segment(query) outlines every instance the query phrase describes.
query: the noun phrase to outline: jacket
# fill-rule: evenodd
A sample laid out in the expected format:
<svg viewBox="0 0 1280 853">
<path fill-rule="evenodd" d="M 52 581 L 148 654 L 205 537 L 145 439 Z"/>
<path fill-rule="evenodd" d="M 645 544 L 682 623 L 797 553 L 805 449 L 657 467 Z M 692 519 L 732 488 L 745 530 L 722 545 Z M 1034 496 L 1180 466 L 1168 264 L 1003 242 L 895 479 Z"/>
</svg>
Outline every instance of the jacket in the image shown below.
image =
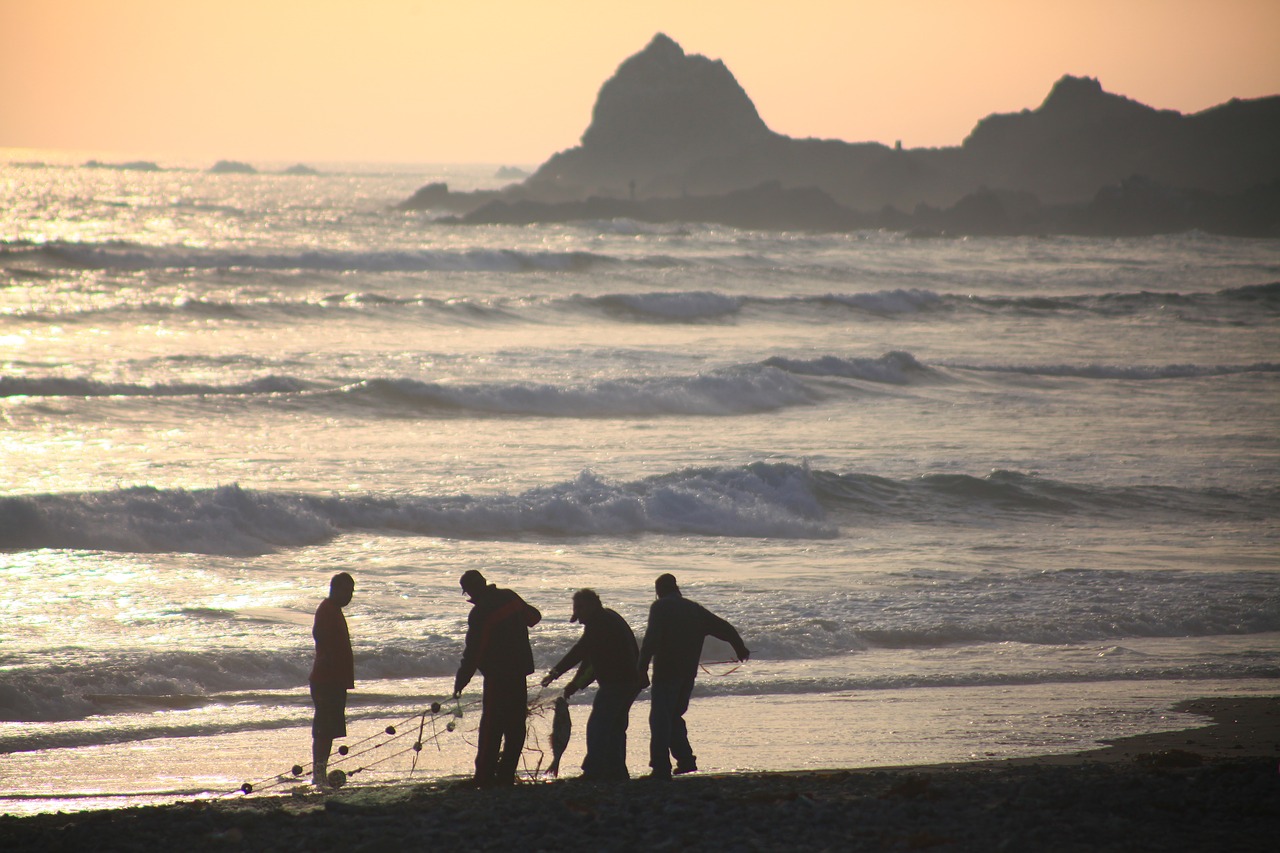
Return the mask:
<svg viewBox="0 0 1280 853">
<path fill-rule="evenodd" d="M 478 669 L 483 675 L 527 675 L 535 671 L 528 629 L 540 621 L 542 614 L 513 591 L 490 584 L 475 600 L 468 618 L 468 627 L 458 680 L 465 684 Z"/>
<path fill-rule="evenodd" d="M 637 664 L 639 653 L 635 635 L 623 617 L 612 609 L 604 608 L 583 623 L 585 629 L 580 639 L 550 671 L 556 677 L 581 663 L 582 667 L 571 682 L 576 690 L 597 680 L 602 684 L 625 686 L 638 683 Z"/>
<path fill-rule="evenodd" d="M 641 648 L 639 670 L 644 673 L 652 659 L 654 682 L 693 680 L 696 676 L 705 637 L 709 635 L 730 643 L 740 658 L 746 658 L 748 651 L 736 629 L 724 619 L 713 614 L 700 604 L 683 597 L 678 590 L 661 597 L 651 605 L 647 627 Z"/>
</svg>

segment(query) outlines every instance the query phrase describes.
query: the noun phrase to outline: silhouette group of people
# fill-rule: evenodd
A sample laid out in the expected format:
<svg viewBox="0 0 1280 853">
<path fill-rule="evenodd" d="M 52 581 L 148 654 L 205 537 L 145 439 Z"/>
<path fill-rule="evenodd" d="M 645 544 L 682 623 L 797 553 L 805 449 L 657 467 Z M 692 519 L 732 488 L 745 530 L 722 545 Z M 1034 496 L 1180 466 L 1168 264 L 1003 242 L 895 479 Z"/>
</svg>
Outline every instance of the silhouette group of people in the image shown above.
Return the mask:
<svg viewBox="0 0 1280 853">
<path fill-rule="evenodd" d="M 630 711 L 640 692 L 650 687 L 650 779 L 662 780 L 698 770 L 684 718 L 695 683 L 705 637 L 712 636 L 731 644 L 738 661 L 747 660 L 751 654 L 733 625 L 681 594 L 675 577 L 669 573 L 658 576 L 643 641 L 639 642 L 624 617 L 604 605 L 594 589 L 579 589 L 573 596 L 570 620 L 584 626 L 580 639 L 540 680 L 544 688 L 576 666 L 577 670 L 563 690 L 565 698 L 595 682 L 598 686 L 588 721 L 582 778 L 595 781 L 627 780 L 626 750 Z M 455 677 L 453 696 L 458 696 L 478 671 L 483 676 L 482 709 L 473 782 L 479 786 L 513 785 L 525 740 L 528 705 L 527 677 L 535 671 L 528 630 L 540 622 L 543 614 L 514 591 L 489 583 L 480 571 L 470 570 L 461 575 L 460 586 L 472 605 L 461 663 Z M 315 711 L 313 726 L 313 784 L 327 787 L 326 767 L 333 740 L 345 736 L 346 694 L 355 685 L 352 649 L 342 608 L 352 600 L 354 581 L 345 571 L 332 577 L 329 596 L 317 608 L 314 625 L 315 661 L 309 680 Z"/>
</svg>

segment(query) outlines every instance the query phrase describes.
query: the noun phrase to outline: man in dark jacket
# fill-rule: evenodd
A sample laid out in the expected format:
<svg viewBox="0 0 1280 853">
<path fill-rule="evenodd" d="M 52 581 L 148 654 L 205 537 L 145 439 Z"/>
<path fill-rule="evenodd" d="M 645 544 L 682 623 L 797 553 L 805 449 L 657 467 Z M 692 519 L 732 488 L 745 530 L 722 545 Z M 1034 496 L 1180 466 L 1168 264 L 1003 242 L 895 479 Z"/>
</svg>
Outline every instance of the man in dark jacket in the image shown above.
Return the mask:
<svg viewBox="0 0 1280 853">
<path fill-rule="evenodd" d="M 460 584 L 472 603 L 462 661 L 455 678 L 454 697 L 460 694 L 478 669 L 483 676 L 482 714 L 478 737 L 475 782 L 480 786 L 513 784 L 526 733 L 527 699 L 526 676 L 535 671 L 528 629 L 540 621 L 542 614 L 514 592 L 488 583 L 479 571 L 469 570 L 462 575 Z"/>
<path fill-rule="evenodd" d="M 583 778 L 598 781 L 613 781 L 629 779 L 626 763 L 626 736 L 631 706 L 644 685 L 637 670 L 638 648 L 634 634 L 624 618 L 613 610 L 603 606 L 597 593 L 590 589 L 582 589 L 574 594 L 571 621 L 582 622 L 584 629 L 581 638 L 551 670 L 541 682 L 544 687 L 574 666 L 582 664 L 563 692 L 566 698 L 595 681 L 599 684 L 587 725 L 587 752 L 583 764 Z"/>
<path fill-rule="evenodd" d="M 704 638 L 711 635 L 732 645 L 739 662 L 748 660 L 750 653 L 734 627 L 692 600 L 683 598 L 673 575 L 663 573 L 655 582 L 657 599 L 651 606 L 645 635 L 641 648 L 638 672 L 646 678 L 650 660 L 653 664 L 650 716 L 651 743 L 650 752 L 651 779 L 671 779 L 671 755 L 677 760 L 675 775 L 697 771 L 696 758 L 689 742 L 684 719 L 698 669 Z"/>
<path fill-rule="evenodd" d="M 322 788 L 328 787 L 327 766 L 334 738 L 346 737 L 345 710 L 348 690 L 354 688 L 353 652 L 343 609 L 353 599 L 354 581 L 350 573 L 340 572 L 331 578 L 328 597 L 320 603 L 315 613 L 312 633 L 315 643 L 315 658 L 309 677 L 310 691 L 315 710 L 312 728 L 313 742 L 313 784 Z"/>
</svg>

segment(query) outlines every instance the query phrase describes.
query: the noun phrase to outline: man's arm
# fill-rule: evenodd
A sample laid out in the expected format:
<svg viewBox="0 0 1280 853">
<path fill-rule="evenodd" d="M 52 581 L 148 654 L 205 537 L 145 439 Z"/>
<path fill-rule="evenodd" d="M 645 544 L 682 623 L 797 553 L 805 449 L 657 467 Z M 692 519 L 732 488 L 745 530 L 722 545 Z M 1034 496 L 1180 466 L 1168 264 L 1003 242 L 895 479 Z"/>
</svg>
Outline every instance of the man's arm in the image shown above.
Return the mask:
<svg viewBox="0 0 1280 853">
<path fill-rule="evenodd" d="M 454 696 L 460 694 L 470 681 L 476 671 L 479 642 L 480 623 L 475 617 L 474 607 L 468 619 L 468 628 L 464 644 L 464 649 L 460 666 L 455 677 Z"/>
<path fill-rule="evenodd" d="M 647 681 L 649 666 L 660 640 L 662 630 L 661 623 L 661 614 L 658 608 L 659 602 L 654 602 L 650 608 L 645 634 L 640 647 L 637 669 L 641 679 Z"/>
<path fill-rule="evenodd" d="M 586 641 L 585 633 L 574 645 L 550 670 L 541 682 L 542 686 L 546 686 L 585 659 Z"/>
<path fill-rule="evenodd" d="M 738 632 L 728 621 L 703 608 L 705 614 L 707 631 L 710 635 L 730 644 L 733 648 L 739 661 L 745 661 L 749 659 L 750 653 Z"/>
</svg>

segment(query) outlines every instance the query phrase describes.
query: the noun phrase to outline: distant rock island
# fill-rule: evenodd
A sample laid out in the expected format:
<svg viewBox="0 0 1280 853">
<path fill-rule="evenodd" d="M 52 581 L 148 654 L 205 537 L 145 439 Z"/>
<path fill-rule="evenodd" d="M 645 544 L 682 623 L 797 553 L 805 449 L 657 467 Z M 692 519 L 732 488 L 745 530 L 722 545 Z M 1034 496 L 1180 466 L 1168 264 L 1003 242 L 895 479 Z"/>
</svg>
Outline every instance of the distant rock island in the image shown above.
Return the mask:
<svg viewBox="0 0 1280 853">
<path fill-rule="evenodd" d="M 463 223 L 539 222 L 624 217 L 647 221 L 701 221 L 748 227 L 805 230 L 889 229 L 944 234 L 1152 234 L 1194 229 L 1247 236 L 1280 236 L 1280 96 L 1233 101 L 1195 114 L 1156 109 L 1105 91 L 1096 79 L 1064 76 L 1037 109 L 984 117 L 959 147 L 908 150 L 876 143 L 792 138 L 771 131 L 724 63 L 685 53 L 671 38 L 658 33 L 642 51 L 625 60 L 602 87 L 579 145 L 555 154 L 526 179 L 499 190 L 454 194 L 443 183 L 424 186 L 400 207 L 450 214 Z"/>
<path fill-rule="evenodd" d="M 257 174 L 257 170 L 251 165 L 240 161 L 222 160 L 218 160 L 208 171 L 213 174 Z"/>
<path fill-rule="evenodd" d="M 150 161 L 133 161 L 117 163 L 108 163 L 99 161 L 95 159 L 91 159 L 83 164 L 83 168 L 92 169 L 104 169 L 126 171 L 160 171 L 160 167 L 157 163 Z"/>
</svg>

